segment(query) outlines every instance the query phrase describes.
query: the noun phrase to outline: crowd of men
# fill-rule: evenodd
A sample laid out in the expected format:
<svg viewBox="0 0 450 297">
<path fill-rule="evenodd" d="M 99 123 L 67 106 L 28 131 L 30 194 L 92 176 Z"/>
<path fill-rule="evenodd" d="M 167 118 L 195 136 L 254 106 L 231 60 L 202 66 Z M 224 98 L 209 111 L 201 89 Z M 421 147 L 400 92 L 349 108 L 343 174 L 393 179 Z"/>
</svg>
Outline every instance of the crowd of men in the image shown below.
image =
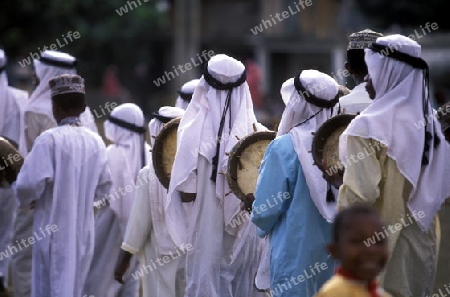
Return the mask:
<svg viewBox="0 0 450 297">
<path fill-rule="evenodd" d="M 30 95 L 8 85 L 5 67 L 7 59 L 0 49 L 0 134 L 14 144 L 25 160 L 15 182 L 0 189 L 0 295 L 11 289 L 15 297 L 139 297 L 253 297 L 370 296 L 423 297 L 432 296 L 440 241 L 438 211 L 450 194 L 450 184 L 444 180 L 450 173 L 448 161 L 450 146 L 444 135 L 445 119 L 431 105 L 428 92 L 429 69 L 421 54 L 421 45 L 400 34 L 384 35 L 367 29 L 350 35 L 345 66 L 357 85 L 343 97 L 342 87 L 328 74 L 312 69 L 300 69 L 295 77 L 287 79 L 280 89 L 281 97 L 286 106 L 276 131 L 277 135 L 267 148 L 261 164 L 255 192 L 242 201 L 233 194 L 225 176 L 230 152 L 239 140 L 255 131 L 268 131 L 255 115 L 244 64 L 230 56 L 219 54 L 207 61 L 202 77 L 183 84 L 173 106 L 161 106 L 146 126 L 142 108 L 129 102 L 113 108 L 104 124 L 104 136 L 110 143 L 107 147 L 86 104 L 84 79 L 77 74 L 77 58 L 59 51 L 45 51 L 34 63 L 36 87 Z M 326 175 L 314 162 L 311 151 L 314 134 L 324 123 L 338 114 L 352 114 L 356 116 L 340 137 L 339 150 L 340 160 L 365 153 L 363 158 L 331 175 Z M 167 122 L 181 117 L 177 132 L 177 146 L 168 190 L 156 178 L 151 151 L 156 138 Z M 252 214 L 238 224 L 231 223 L 248 210 Z M 425 118 L 425 126 L 413 125 Z"/>
</svg>

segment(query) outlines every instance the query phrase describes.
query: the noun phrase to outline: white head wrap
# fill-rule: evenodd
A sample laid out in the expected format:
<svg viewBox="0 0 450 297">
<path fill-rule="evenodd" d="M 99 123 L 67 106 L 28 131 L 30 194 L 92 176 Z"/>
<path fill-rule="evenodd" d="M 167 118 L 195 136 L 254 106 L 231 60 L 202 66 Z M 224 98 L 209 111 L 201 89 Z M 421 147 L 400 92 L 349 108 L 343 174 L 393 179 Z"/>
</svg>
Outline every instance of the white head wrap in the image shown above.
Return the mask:
<svg viewBox="0 0 450 297">
<path fill-rule="evenodd" d="M 142 110 L 136 105 L 132 103 L 126 103 L 118 106 L 112 110 L 110 117 L 126 122 L 142 129 L 142 133 L 131 131 L 112 122 L 112 118 L 104 122 L 104 129 L 106 138 L 112 142 L 114 147 L 120 148 L 120 152 L 112 162 L 116 160 L 123 165 L 119 172 L 112 172 L 113 181 L 121 181 L 125 184 L 113 184 L 115 188 L 133 184 L 135 182 L 139 172 L 142 167 L 147 164 L 148 150 L 145 146 L 144 131 L 144 116 Z M 123 222 L 127 221 L 131 209 L 134 193 L 128 193 L 120 199 L 111 200 L 111 207 Z"/>
<path fill-rule="evenodd" d="M 14 110 L 14 104 L 12 104 L 13 100 L 9 98 L 8 86 L 8 82 L 6 70 L 6 66 L 7 60 L 4 51 L 0 48 L 0 117 L 1 115 L 0 122 L 0 135 L 2 133 L 7 115 Z"/>
<path fill-rule="evenodd" d="M 450 174 L 448 154 L 449 146 L 442 133 L 438 122 L 428 100 L 425 106 L 432 119 L 425 119 L 428 123 L 427 128 L 420 124 L 424 119 L 424 79 L 423 71 L 389 56 L 391 49 L 395 49 L 410 56 L 420 58 L 421 52 L 421 45 L 407 37 L 398 34 L 377 38 L 376 44 L 387 46 L 387 56 L 369 49 L 365 50 L 365 59 L 373 85 L 376 91 L 376 97 L 372 104 L 357 117 L 352 122 L 341 136 L 340 160 L 345 160 L 345 153 L 344 148 L 348 135 L 377 140 L 387 146 L 387 155 L 395 161 L 400 172 L 413 186 L 408 202 L 408 207 L 412 213 L 422 211 L 426 214 L 423 218 L 416 217 L 422 229 L 427 231 L 433 220 L 435 215 L 446 198 L 450 196 L 450 184 L 447 180 Z M 429 142 L 428 165 L 421 166 L 425 143 L 425 130 L 432 132 L 433 140 Z M 437 137 L 441 140 L 439 144 L 434 143 Z M 401 197 L 390 197 L 395 200 Z"/>
<path fill-rule="evenodd" d="M 77 74 L 76 66 L 75 65 L 76 61 L 75 57 L 63 52 L 53 51 L 48 50 L 43 52 L 41 58 L 67 64 L 67 67 L 61 67 L 48 64 L 39 60 L 34 60 L 34 64 L 36 75 L 40 80 L 39 84 L 30 96 L 25 112 L 41 113 L 48 116 L 51 119 L 53 119 L 51 96 L 51 90 L 49 86 L 49 81 L 55 77 L 64 74 Z M 68 65 L 74 65 L 71 67 Z"/>
<path fill-rule="evenodd" d="M 0 49 L 0 85 L 1 87 L 6 86 L 8 86 L 8 82 L 6 70 L 7 58 L 6 58 L 4 50 Z"/>
<path fill-rule="evenodd" d="M 200 79 L 194 79 L 184 84 L 179 92 L 180 94 L 180 92 L 184 94 L 193 94 L 195 89 L 200 81 Z M 181 93 L 177 98 L 176 100 L 175 107 L 178 107 L 183 109 L 186 110 L 189 103 L 190 102 L 186 100 L 181 97 Z"/>
<path fill-rule="evenodd" d="M 216 150 L 216 145 L 220 123 L 229 91 L 216 89 L 207 83 L 203 75 L 196 88 L 191 101 L 181 121 L 178 129 L 177 154 L 173 165 L 170 185 L 168 194 L 167 219 L 169 231 L 177 245 L 184 243 L 183 238 L 187 235 L 186 222 L 182 222 L 183 212 L 180 195 L 178 187 L 192 175 L 197 167 L 199 155 L 204 156 L 212 165 Z M 226 172 L 228 157 L 225 153 L 230 151 L 237 142 L 236 136 L 241 138 L 253 132 L 253 125 L 257 123 L 253 108 L 252 100 L 247 82 L 243 83 L 232 89 L 230 105 L 230 110 L 226 113 L 219 153 L 217 172 Z M 208 73 L 216 80 L 223 84 L 234 83 L 241 79 L 246 68 L 241 62 L 223 54 L 219 54 L 209 60 L 207 68 Z M 228 225 L 234 216 L 240 212 L 240 201 L 235 195 L 231 194 L 224 199 L 225 194 L 231 192 L 224 174 L 216 174 L 216 199 L 220 200 L 224 208 L 225 220 L 224 224 Z M 210 178 L 210 176 L 203 176 L 198 178 Z"/>
<path fill-rule="evenodd" d="M 174 119 L 183 116 L 185 112 L 185 110 L 181 109 L 182 108 L 167 106 L 163 106 L 158 110 L 158 114 L 166 118 Z M 155 117 L 150 121 L 148 126 L 149 128 L 150 144 L 152 148 L 154 145 L 155 138 L 160 132 L 164 125 L 162 121 Z"/>
<path fill-rule="evenodd" d="M 310 103 L 305 100 L 303 93 L 300 95 L 295 86 L 294 80 L 297 78 L 291 78 L 282 85 L 281 91 L 281 95 L 283 99 L 287 104 L 282 116 L 277 135 L 278 136 L 290 133 L 294 144 L 294 148 L 297 154 L 302 167 L 312 200 L 321 214 L 327 221 L 331 222 L 334 218 L 336 210 L 336 204 L 333 202 L 326 202 L 327 192 L 330 188 L 327 182 L 324 180 L 322 171 L 317 166 L 313 165 L 314 161 L 310 152 L 312 145 L 313 137 L 312 133 L 317 131 L 320 126 L 332 116 L 333 108 L 323 108 Z M 300 82 L 309 93 L 320 99 L 329 101 L 336 100 L 338 95 L 339 85 L 333 78 L 328 75 L 315 70 L 304 70 L 299 77 Z"/>
<path fill-rule="evenodd" d="M 49 86 L 49 81 L 53 78 L 65 74 L 77 74 L 76 66 L 77 62 L 76 58 L 66 53 L 57 51 L 47 50 L 42 53 L 40 60 L 33 60 L 36 74 L 40 81 L 39 84 L 30 96 L 26 107 L 25 108 L 25 113 L 37 113 L 45 115 L 54 121 L 55 127 L 57 124 L 53 117 L 51 97 L 51 90 Z M 93 131 L 98 133 L 94 118 L 89 107 L 86 107 L 86 110 L 80 116 L 81 123 Z"/>
<path fill-rule="evenodd" d="M 8 62 L 4 51 L 0 48 L 0 134 L 3 134 L 18 143 L 21 154 L 25 157 L 28 152 L 26 147 L 26 143 L 23 125 L 24 121 L 23 117 L 24 107 L 27 103 L 28 96 L 28 92 L 9 86 L 6 68 Z M 19 111 L 20 115 L 20 122 L 19 127 L 15 126 L 18 124 L 15 120 L 12 123 L 8 118 L 15 115 Z M 5 126 L 8 126 L 6 130 L 9 132 L 5 132 Z M 15 127 L 11 127 L 12 124 Z"/>
</svg>

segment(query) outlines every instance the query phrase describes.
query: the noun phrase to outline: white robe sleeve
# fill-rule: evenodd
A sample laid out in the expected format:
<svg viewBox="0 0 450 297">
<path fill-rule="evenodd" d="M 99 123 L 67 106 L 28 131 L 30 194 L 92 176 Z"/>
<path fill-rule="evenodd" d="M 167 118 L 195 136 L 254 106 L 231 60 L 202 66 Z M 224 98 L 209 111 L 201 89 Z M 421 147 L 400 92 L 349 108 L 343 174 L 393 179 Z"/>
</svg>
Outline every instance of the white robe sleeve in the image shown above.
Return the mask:
<svg viewBox="0 0 450 297">
<path fill-rule="evenodd" d="M 33 148 L 29 155 L 25 158 L 24 163 L 19 173 L 16 181 L 13 185 L 14 192 L 20 204 L 20 207 L 24 208 L 28 207 L 30 203 L 41 198 L 47 184 L 52 183 L 54 179 L 54 151 L 53 142 L 50 135 L 43 135 L 37 138 Z"/>
<path fill-rule="evenodd" d="M 111 173 L 109 163 L 107 160 L 106 153 L 106 149 L 104 153 L 101 157 L 103 159 L 101 163 L 103 164 L 95 192 L 94 202 L 98 201 L 107 196 L 110 192 L 112 185 Z"/>
<path fill-rule="evenodd" d="M 136 254 L 143 249 L 147 241 L 152 228 L 151 205 L 149 195 L 149 186 L 146 183 L 135 190 L 135 196 L 132 207 L 124 238 L 122 245 L 122 249 L 133 254 Z M 139 173 L 138 180 L 144 180 L 149 173 L 149 167 L 144 167 Z"/>
</svg>

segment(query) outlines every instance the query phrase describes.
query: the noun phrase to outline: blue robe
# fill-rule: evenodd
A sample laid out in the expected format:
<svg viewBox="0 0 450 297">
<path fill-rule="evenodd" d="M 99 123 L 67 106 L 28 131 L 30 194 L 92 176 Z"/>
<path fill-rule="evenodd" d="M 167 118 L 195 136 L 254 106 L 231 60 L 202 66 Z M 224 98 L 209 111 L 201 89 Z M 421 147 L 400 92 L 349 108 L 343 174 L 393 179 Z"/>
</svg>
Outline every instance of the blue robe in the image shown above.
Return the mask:
<svg viewBox="0 0 450 297">
<path fill-rule="evenodd" d="M 287 134 L 277 138 L 269 144 L 262 162 L 256 189 L 251 218 L 252 222 L 258 227 L 258 235 L 262 237 L 270 235 L 270 267 L 271 293 L 273 297 L 311 297 L 317 292 L 325 282 L 333 276 L 336 266 L 336 262 L 326 250 L 327 244 L 332 241 L 332 225 L 326 221 L 317 209 L 311 197 L 300 162 L 294 148 L 291 136 Z"/>
</svg>

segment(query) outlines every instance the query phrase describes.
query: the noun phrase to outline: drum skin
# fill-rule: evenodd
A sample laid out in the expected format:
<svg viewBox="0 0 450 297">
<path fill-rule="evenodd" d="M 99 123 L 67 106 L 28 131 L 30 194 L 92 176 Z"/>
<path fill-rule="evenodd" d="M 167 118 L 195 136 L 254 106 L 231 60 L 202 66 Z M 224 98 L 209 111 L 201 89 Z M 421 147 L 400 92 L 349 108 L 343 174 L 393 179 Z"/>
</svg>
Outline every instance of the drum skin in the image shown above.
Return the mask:
<svg viewBox="0 0 450 297">
<path fill-rule="evenodd" d="M 4 184 L 11 185 L 17 178 L 19 172 L 23 164 L 24 160 L 23 156 L 19 152 L 16 143 L 4 137 L 0 137 L 0 184 Z"/>
<path fill-rule="evenodd" d="M 247 194 L 254 193 L 262 159 L 263 158 L 267 147 L 271 141 L 275 139 L 276 135 L 276 131 L 258 131 L 252 133 L 241 139 L 236 143 L 229 155 L 226 177 L 231 191 L 241 200 L 244 201 Z"/>
<path fill-rule="evenodd" d="M 315 165 L 319 167 L 324 173 L 330 168 L 333 167 L 338 168 L 341 163 L 339 157 L 339 138 L 350 123 L 356 116 L 351 114 L 341 114 L 333 117 L 324 122 L 314 134 L 311 151 Z M 323 168 L 322 161 L 325 161 L 329 168 Z"/>
<path fill-rule="evenodd" d="M 176 153 L 177 145 L 177 130 L 182 117 L 180 117 L 171 120 L 165 124 L 161 131 L 155 139 L 154 146 L 152 150 L 152 159 L 155 173 L 161 184 L 167 189 L 169 188 L 170 179 L 172 168 Z"/>
</svg>

